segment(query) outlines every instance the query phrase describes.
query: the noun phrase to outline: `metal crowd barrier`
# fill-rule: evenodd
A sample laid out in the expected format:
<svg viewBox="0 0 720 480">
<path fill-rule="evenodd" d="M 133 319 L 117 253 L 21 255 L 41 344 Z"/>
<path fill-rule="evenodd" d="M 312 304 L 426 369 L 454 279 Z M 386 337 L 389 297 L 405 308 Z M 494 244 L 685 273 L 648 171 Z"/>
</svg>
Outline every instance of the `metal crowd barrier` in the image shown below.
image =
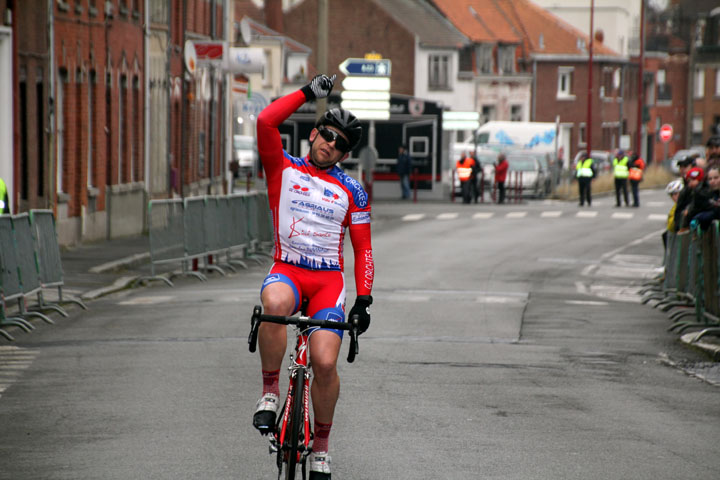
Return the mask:
<svg viewBox="0 0 720 480">
<path fill-rule="evenodd" d="M 720 222 L 714 221 L 706 231 L 698 227 L 675 234 L 668 232 L 664 271 L 662 277 L 656 281 L 656 286 L 643 289 L 643 303 L 656 302 L 653 306 L 667 312 L 672 323 L 668 330 L 683 333 L 689 330 L 696 330 L 694 337 L 695 342 L 706 335 L 720 335 Z"/>
<path fill-rule="evenodd" d="M 59 302 L 74 301 L 83 308 L 87 308 L 81 301 L 73 299 L 63 299 L 62 290 L 64 283 L 58 243 L 52 211 L 34 210 L 29 213 L 0 216 L 0 326 L 16 326 L 28 332 L 35 328 L 27 319 L 35 317 L 53 325 L 54 321 L 42 312 L 46 310 L 54 310 L 67 318 L 67 312 L 58 304 L 46 303 L 42 293 L 44 288 L 58 288 Z M 8 303 L 17 300 L 17 312 L 8 316 Z M 28 308 L 27 301 L 33 295 L 37 295 L 37 303 Z M 0 334 L 9 340 L 14 340 L 8 332 L 0 328 Z"/>
<path fill-rule="evenodd" d="M 150 200 L 148 208 L 148 226 L 150 245 L 151 275 L 137 278 L 135 282 L 145 282 L 155 279 L 161 280 L 173 287 L 171 278 L 177 275 L 191 275 L 203 281 L 207 279 L 206 275 L 196 270 L 200 261 L 205 272 L 212 270 L 225 275 L 223 267 L 234 271 L 236 264 L 247 269 L 246 258 L 260 262 L 261 257 L 268 255 L 267 249 L 272 248 L 273 230 L 266 193 L 253 192 L 223 196 L 190 197 L 183 200 Z M 155 270 L 160 264 L 181 264 L 181 270 L 160 276 Z"/>
</svg>

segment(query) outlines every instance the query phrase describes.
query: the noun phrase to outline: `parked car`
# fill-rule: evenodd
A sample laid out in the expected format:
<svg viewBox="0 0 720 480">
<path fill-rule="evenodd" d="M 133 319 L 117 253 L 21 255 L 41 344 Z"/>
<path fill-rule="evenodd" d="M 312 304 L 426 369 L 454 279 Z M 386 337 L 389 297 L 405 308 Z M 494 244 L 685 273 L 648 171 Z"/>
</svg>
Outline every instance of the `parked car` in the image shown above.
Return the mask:
<svg viewBox="0 0 720 480">
<path fill-rule="evenodd" d="M 526 196 L 532 196 L 536 198 L 542 198 L 545 194 L 545 189 L 547 174 L 542 168 L 539 161 L 535 156 L 530 154 L 511 153 L 506 156 L 508 163 L 508 176 L 505 184 L 507 189 L 511 191 L 516 185 L 516 181 L 520 183 L 522 187 L 521 195 Z M 520 172 L 518 177 L 515 172 Z"/>
<path fill-rule="evenodd" d="M 705 157 L 705 151 L 704 147 L 699 146 L 697 147 L 692 147 L 689 149 L 685 149 L 679 150 L 674 154 L 670 160 L 670 170 L 675 174 L 679 174 L 678 164 L 677 166 L 678 161 L 694 154 L 698 154 L 701 159 Z"/>
<path fill-rule="evenodd" d="M 550 194 L 552 190 L 552 179 L 553 179 L 550 162 L 551 154 L 547 152 L 530 150 L 528 151 L 515 151 L 507 152 L 507 154 L 518 155 L 528 155 L 533 157 L 538 160 L 541 169 L 543 173 L 543 191 L 542 195 L 546 196 Z"/>
<path fill-rule="evenodd" d="M 594 162 L 594 164 L 598 174 L 612 171 L 612 167 L 613 153 L 606 151 L 598 151 L 594 150 L 590 152 Z M 586 156 L 586 151 L 579 151 L 576 155 L 570 168 L 574 170 L 578 162 L 581 158 Z"/>
</svg>

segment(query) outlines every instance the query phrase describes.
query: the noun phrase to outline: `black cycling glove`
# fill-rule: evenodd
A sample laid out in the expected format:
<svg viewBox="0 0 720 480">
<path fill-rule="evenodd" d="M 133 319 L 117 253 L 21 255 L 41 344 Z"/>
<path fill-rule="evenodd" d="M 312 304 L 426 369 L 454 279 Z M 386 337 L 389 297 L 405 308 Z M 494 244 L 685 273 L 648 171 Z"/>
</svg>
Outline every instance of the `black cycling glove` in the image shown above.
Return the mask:
<svg viewBox="0 0 720 480">
<path fill-rule="evenodd" d="M 371 319 L 369 311 L 369 307 L 372 303 L 373 299 L 371 295 L 361 295 L 356 298 L 356 302 L 350 311 L 348 318 L 352 319 L 353 315 L 357 315 L 359 320 L 358 329 L 358 334 L 362 334 L 368 329 Z"/>
<path fill-rule="evenodd" d="M 316 76 L 306 85 L 301 88 L 307 100 L 320 99 L 329 96 L 333 88 L 336 75 L 329 77 L 323 74 Z"/>
</svg>

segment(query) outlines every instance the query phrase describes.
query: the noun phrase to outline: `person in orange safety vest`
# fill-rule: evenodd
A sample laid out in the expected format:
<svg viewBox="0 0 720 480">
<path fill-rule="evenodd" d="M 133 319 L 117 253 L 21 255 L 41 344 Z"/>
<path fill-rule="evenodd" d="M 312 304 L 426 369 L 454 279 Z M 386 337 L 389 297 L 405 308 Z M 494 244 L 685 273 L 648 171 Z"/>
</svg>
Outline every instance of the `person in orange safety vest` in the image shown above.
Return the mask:
<svg viewBox="0 0 720 480">
<path fill-rule="evenodd" d="M 463 203 L 467 204 L 471 203 L 471 198 L 476 197 L 475 187 L 476 188 L 474 180 L 476 176 L 476 163 L 474 159 L 463 152 L 463 158 L 462 158 L 456 162 L 456 172 L 461 184 L 461 188 L 463 200 Z"/>
</svg>

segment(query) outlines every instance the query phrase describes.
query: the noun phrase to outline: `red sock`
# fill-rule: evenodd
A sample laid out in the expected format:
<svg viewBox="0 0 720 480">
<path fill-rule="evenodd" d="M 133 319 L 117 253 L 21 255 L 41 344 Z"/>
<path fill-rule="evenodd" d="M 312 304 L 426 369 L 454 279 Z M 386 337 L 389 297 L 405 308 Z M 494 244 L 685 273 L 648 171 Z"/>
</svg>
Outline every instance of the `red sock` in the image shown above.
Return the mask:
<svg viewBox="0 0 720 480">
<path fill-rule="evenodd" d="M 314 421 L 314 438 L 312 448 L 314 452 L 328 452 L 329 439 L 332 423 L 328 424 L 325 424 Z"/>
<path fill-rule="evenodd" d="M 279 396 L 279 378 L 280 370 L 272 371 L 268 371 L 262 370 L 263 386 L 263 395 L 267 393 L 271 393 Z"/>
</svg>

